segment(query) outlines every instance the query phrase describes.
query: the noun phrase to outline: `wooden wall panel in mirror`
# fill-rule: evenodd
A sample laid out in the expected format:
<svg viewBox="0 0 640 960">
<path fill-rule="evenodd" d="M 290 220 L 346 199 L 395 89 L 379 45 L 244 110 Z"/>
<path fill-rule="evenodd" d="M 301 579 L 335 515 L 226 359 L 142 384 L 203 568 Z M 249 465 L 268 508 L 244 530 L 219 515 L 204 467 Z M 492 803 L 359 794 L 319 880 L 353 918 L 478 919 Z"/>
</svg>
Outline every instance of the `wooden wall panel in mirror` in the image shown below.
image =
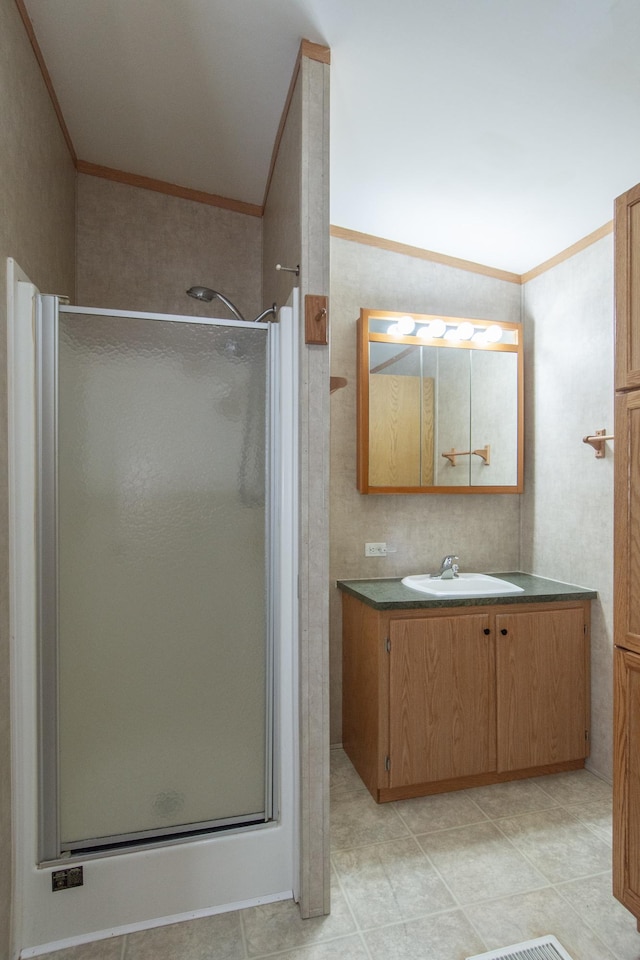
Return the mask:
<svg viewBox="0 0 640 960">
<path fill-rule="evenodd" d="M 398 313 L 362 309 L 358 324 L 358 488 L 361 493 L 520 493 L 523 488 L 523 364 L 521 326 L 489 320 Z"/>
</svg>

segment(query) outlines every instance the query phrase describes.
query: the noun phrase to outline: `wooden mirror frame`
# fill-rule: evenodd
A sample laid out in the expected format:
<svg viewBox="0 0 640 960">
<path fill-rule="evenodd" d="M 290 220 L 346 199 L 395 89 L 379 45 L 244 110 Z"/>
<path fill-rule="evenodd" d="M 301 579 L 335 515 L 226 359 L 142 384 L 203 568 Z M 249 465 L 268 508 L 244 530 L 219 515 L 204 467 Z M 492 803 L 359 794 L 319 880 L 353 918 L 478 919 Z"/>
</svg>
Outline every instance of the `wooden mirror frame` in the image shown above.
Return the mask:
<svg viewBox="0 0 640 960">
<path fill-rule="evenodd" d="M 357 356 L 357 489 L 364 494 L 466 494 L 519 493 L 523 492 L 524 462 L 524 395 L 523 372 L 522 329 L 521 324 L 482 319 L 373 310 L 362 308 L 358 321 Z M 513 353 L 517 355 L 517 477 L 515 484 L 508 485 L 402 486 L 371 486 L 369 478 L 369 345 L 371 341 L 404 344 L 408 346 L 433 346 L 453 349 L 476 350 Z M 468 341 L 445 341 L 441 338 L 428 338 L 385 334 L 371 331 L 370 320 L 386 320 L 393 321 L 408 316 L 422 324 L 441 319 L 448 325 L 458 325 L 465 321 L 481 329 L 496 325 L 511 333 L 512 343 L 493 343 L 481 344 Z"/>
</svg>

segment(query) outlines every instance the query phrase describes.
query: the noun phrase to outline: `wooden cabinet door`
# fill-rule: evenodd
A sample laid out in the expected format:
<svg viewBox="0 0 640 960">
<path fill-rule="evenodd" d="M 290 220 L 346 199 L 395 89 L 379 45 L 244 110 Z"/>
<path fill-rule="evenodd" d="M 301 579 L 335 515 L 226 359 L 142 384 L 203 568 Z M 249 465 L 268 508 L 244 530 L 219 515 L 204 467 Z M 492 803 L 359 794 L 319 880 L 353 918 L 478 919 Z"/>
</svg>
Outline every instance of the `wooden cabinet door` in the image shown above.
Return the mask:
<svg viewBox="0 0 640 960">
<path fill-rule="evenodd" d="M 614 654 L 614 800 L 613 893 L 636 917 L 640 918 L 640 819 L 637 814 L 640 809 L 640 655 L 616 647 Z"/>
<path fill-rule="evenodd" d="M 640 390 L 616 396 L 616 420 L 615 424 L 616 440 L 614 514 L 614 642 L 618 646 L 640 652 L 640 534 Z"/>
<path fill-rule="evenodd" d="M 496 644 L 498 771 L 516 770 L 583 758 L 588 755 L 588 647 L 583 606 L 577 608 L 532 612 L 504 613 L 496 616 Z"/>
<path fill-rule="evenodd" d="M 616 367 L 615 372 L 616 390 L 640 387 L 640 183 L 616 199 L 615 208 L 615 304 L 616 326 Z"/>
<path fill-rule="evenodd" d="M 392 619 L 390 623 L 390 727 L 389 732 L 390 786 L 395 787 L 448 779 L 495 770 L 495 682 L 494 639 L 490 632 L 488 614 L 425 619 Z"/>
</svg>

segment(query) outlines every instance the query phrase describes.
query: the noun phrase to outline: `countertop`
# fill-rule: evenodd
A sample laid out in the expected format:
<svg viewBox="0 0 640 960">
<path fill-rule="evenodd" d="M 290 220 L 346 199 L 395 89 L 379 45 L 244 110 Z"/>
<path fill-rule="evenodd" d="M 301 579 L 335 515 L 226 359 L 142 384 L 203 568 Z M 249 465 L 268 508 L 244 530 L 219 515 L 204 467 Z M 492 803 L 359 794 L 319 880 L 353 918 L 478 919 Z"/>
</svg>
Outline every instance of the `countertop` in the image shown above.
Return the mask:
<svg viewBox="0 0 640 960">
<path fill-rule="evenodd" d="M 340 590 L 379 610 L 460 607 L 568 601 L 575 600 L 591 600 L 597 598 L 597 591 L 587 588 L 519 572 L 493 573 L 492 575 L 523 587 L 523 592 L 501 596 L 461 598 L 431 598 L 403 585 L 400 578 L 361 579 L 355 580 L 338 580 L 337 585 Z"/>
</svg>

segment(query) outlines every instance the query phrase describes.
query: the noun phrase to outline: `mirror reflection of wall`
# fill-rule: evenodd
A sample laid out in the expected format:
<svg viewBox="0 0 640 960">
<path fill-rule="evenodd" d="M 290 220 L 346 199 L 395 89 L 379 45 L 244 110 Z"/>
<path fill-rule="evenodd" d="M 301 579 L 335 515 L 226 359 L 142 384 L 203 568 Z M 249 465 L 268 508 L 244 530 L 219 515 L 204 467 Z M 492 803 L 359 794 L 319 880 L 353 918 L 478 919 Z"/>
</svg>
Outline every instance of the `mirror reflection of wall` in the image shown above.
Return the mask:
<svg viewBox="0 0 640 960">
<path fill-rule="evenodd" d="M 518 405 L 512 399 L 517 396 L 518 384 L 518 358 L 516 353 L 482 352 L 470 353 L 471 368 L 470 439 L 471 449 L 481 447 L 491 439 L 491 469 L 485 469 L 482 460 L 477 457 L 470 457 L 470 485 L 516 485 L 518 481 L 518 463 L 514 441 L 518 434 Z"/>
<path fill-rule="evenodd" d="M 358 489 L 362 492 L 520 492 L 522 480 L 522 355 L 518 325 L 486 321 L 362 311 L 359 326 L 358 402 Z"/>
</svg>

